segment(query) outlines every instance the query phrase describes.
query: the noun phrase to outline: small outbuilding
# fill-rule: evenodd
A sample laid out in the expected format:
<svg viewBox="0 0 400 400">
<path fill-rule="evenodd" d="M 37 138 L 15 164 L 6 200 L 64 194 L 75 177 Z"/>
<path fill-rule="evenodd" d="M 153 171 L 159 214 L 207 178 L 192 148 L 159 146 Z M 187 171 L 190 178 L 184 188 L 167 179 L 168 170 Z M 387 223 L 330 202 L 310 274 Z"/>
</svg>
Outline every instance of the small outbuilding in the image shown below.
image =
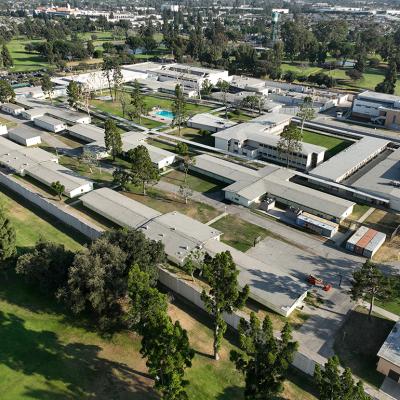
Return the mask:
<svg viewBox="0 0 400 400">
<path fill-rule="evenodd" d="M 361 226 L 350 238 L 346 244 L 346 249 L 357 254 L 368 258 L 372 258 L 373 256 L 380 248 L 384 243 L 386 239 L 386 234 L 377 231 L 364 226 Z"/>
<path fill-rule="evenodd" d="M 39 131 L 35 129 L 32 129 L 26 126 L 21 126 L 11 130 L 8 134 L 8 137 L 12 140 L 18 143 L 28 147 L 37 145 L 41 144 L 41 136 Z"/>
<path fill-rule="evenodd" d="M 5 103 L 1 105 L 1 110 L 6 113 L 12 115 L 17 116 L 21 114 L 24 110 L 25 109 L 21 106 L 16 104 L 10 103 Z"/>
<path fill-rule="evenodd" d="M 48 131 L 56 133 L 60 132 L 66 129 L 67 127 L 63 122 L 59 120 L 52 117 L 47 116 L 43 116 L 34 119 L 34 124 Z"/>
</svg>

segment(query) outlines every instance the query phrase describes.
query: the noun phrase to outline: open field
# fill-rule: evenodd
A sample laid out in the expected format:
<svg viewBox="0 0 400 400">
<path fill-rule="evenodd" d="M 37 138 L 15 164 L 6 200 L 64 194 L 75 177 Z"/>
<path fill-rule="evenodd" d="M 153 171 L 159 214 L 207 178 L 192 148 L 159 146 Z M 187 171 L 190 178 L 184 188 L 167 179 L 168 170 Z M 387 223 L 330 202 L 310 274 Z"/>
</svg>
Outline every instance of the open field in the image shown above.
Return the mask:
<svg viewBox="0 0 400 400">
<path fill-rule="evenodd" d="M 226 185 L 205 176 L 191 172 L 187 175 L 187 183 L 190 188 L 195 191 L 203 193 L 215 191 L 221 189 Z M 185 176 L 184 172 L 177 170 L 173 170 L 167 174 L 163 175 L 161 179 L 165 181 L 178 186 L 184 184 Z"/>
<path fill-rule="evenodd" d="M 34 53 L 28 53 L 25 49 L 25 45 L 29 43 L 42 42 L 42 40 L 36 40 L 19 37 L 13 39 L 6 44 L 10 52 L 14 62 L 14 68 L 11 70 L 18 72 L 29 71 L 33 71 L 38 70 L 44 68 L 49 68 L 49 64 L 43 57 L 38 54 Z"/>
<path fill-rule="evenodd" d="M 221 241 L 239 250 L 244 252 L 254 246 L 254 242 L 257 238 L 261 238 L 261 240 L 268 236 L 270 232 L 263 228 L 245 221 L 233 215 L 228 215 L 210 225 L 224 233 L 221 237 Z"/>
<path fill-rule="evenodd" d="M 231 111 L 230 110 L 227 114 L 228 119 L 232 121 L 234 121 L 240 123 L 248 121 L 254 118 L 255 118 L 255 116 L 251 116 L 243 113 L 243 112 L 240 111 L 239 114 Z M 222 118 L 225 118 L 225 113 L 224 111 L 217 114 L 217 115 Z"/>
<path fill-rule="evenodd" d="M 122 109 L 120 103 L 117 101 L 113 102 L 110 100 L 107 101 L 94 99 L 95 100 L 91 100 L 91 105 L 98 109 L 100 111 L 121 117 L 123 117 Z M 137 118 L 132 121 L 147 128 L 153 128 L 158 127 L 164 125 L 163 123 L 146 118 L 142 117 L 140 122 Z"/>
<path fill-rule="evenodd" d="M 148 108 L 151 109 L 154 107 L 159 107 L 160 109 L 167 110 L 171 111 L 173 102 L 173 99 L 148 95 L 149 96 L 145 96 L 145 102 Z M 186 110 L 189 115 L 211 111 L 212 107 L 186 102 Z"/>
<path fill-rule="evenodd" d="M 185 204 L 184 200 L 176 194 L 165 192 L 155 188 L 148 188 L 146 197 L 141 194 L 141 189 L 133 187 L 131 187 L 129 192 L 123 192 L 123 194 L 152 208 L 162 213 L 166 213 L 174 211 L 177 211 L 201 222 L 205 223 L 215 218 L 219 213 L 219 211 L 209 205 L 190 200 Z"/>
<path fill-rule="evenodd" d="M 391 234 L 400 224 L 400 214 L 392 212 L 384 211 L 385 210 L 376 209 L 364 222 L 364 224 L 371 228 L 381 231 L 387 234 Z"/>
<path fill-rule="evenodd" d="M 334 348 L 336 353 L 339 357 L 343 366 L 350 367 L 353 373 L 360 378 L 373 385 L 379 388 L 385 377 L 376 371 L 377 353 L 383 343 L 394 325 L 394 322 L 386 319 L 374 313 L 370 322 L 368 319 L 368 312 L 365 308 L 357 307 L 346 320 L 346 321 L 337 334 L 335 339 Z"/>
<path fill-rule="evenodd" d="M 331 157 L 350 146 L 353 142 L 335 137 L 317 133 L 306 130 L 303 130 L 303 142 L 325 147 L 327 150 L 325 158 L 327 159 Z"/>
<path fill-rule="evenodd" d="M 187 127 L 185 128 L 181 128 L 180 136 L 185 139 L 206 145 L 214 147 L 215 140 L 211 133 L 206 132 L 201 134 L 199 130 L 193 128 L 189 128 Z M 170 133 L 175 135 L 178 136 L 179 134 L 178 129 Z"/>
<path fill-rule="evenodd" d="M 309 75 L 321 72 L 328 74 L 337 80 L 337 87 L 345 88 L 346 89 L 361 90 L 365 89 L 374 90 L 377 84 L 383 81 L 385 72 L 385 68 L 375 68 L 367 67 L 363 75 L 363 78 L 358 81 L 352 81 L 345 73 L 347 69 L 337 68 L 330 71 L 317 66 L 311 66 L 306 62 L 297 62 L 293 63 L 283 63 L 282 68 L 283 74 L 287 71 L 293 71 L 301 75 Z M 400 84 L 397 84 L 395 94 L 400 95 Z"/>
<path fill-rule="evenodd" d="M 153 383 L 147 374 L 145 362 L 139 354 L 140 338 L 133 333 L 124 331 L 107 336 L 102 336 L 90 328 L 90 322 L 72 316 L 55 300 L 41 295 L 13 273 L 9 273 L 8 280 L 0 279 L 0 327 L 1 331 L 0 352 L 0 391 L 3 400 L 56 399 L 114 399 L 147 400 L 159 398 L 151 387 Z M 178 319 L 189 334 L 190 342 L 196 352 L 192 368 L 187 372 L 189 400 L 239 400 L 243 399 L 243 379 L 229 360 L 229 352 L 235 345 L 224 339 L 221 353 L 222 359 L 217 363 L 209 357 L 212 350 L 212 334 L 208 317 L 179 303 L 170 304 L 169 313 L 174 320 Z M 82 246 L 64 232 L 52 226 L 48 221 L 33 213 L 2 192 L 1 197 L 8 210 L 12 210 L 12 219 L 16 227 L 19 246 L 27 248 L 34 245 L 41 234 L 46 238 L 62 243 L 73 249 L 77 250 Z M 307 392 L 313 390 L 309 380 L 293 370 L 290 373 L 280 400 L 316 400 L 314 396 Z"/>
</svg>

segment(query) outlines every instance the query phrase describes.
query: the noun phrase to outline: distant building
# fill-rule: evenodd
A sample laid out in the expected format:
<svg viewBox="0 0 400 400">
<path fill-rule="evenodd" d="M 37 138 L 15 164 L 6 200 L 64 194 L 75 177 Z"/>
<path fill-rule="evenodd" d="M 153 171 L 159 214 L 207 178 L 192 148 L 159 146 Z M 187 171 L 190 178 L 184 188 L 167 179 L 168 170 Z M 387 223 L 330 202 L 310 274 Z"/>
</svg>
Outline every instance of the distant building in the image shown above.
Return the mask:
<svg viewBox="0 0 400 400">
<path fill-rule="evenodd" d="M 393 129 L 400 130 L 400 96 L 398 96 L 370 91 L 364 91 L 356 96 L 353 101 L 351 113 L 353 117 L 362 118 L 381 125 L 389 129 Z"/>
</svg>

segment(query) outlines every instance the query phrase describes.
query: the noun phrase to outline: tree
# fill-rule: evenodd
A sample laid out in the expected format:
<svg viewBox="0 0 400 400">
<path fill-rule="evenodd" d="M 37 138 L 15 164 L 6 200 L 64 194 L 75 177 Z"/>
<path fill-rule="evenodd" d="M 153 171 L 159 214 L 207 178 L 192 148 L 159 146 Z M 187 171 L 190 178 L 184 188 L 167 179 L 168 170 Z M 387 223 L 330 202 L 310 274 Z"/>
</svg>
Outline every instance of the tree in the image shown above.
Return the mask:
<svg viewBox="0 0 400 400">
<path fill-rule="evenodd" d="M 356 301 L 361 299 L 370 303 L 369 312 L 369 318 L 370 320 L 375 298 L 381 301 L 389 299 L 392 294 L 391 290 L 390 279 L 383 274 L 379 269 L 376 264 L 369 260 L 367 260 L 361 267 L 353 272 L 352 287 L 350 291 L 351 298 Z"/>
<path fill-rule="evenodd" d="M 105 136 L 105 146 L 108 152 L 110 152 L 114 162 L 116 157 L 116 156 L 122 152 L 122 141 L 121 134 L 117 127 L 115 123 L 112 119 L 108 119 L 104 124 L 105 132 L 104 130 Z"/>
<path fill-rule="evenodd" d="M 121 87 L 123 82 L 123 77 L 120 65 L 120 64 L 116 62 L 115 61 L 114 66 L 112 73 L 112 77 L 114 89 L 114 98 L 116 101 L 117 97 L 118 91 Z"/>
<path fill-rule="evenodd" d="M 16 254 L 16 232 L 14 227 L 10 220 L 6 215 L 5 210 L 0 206 L 0 263 L 5 261 L 12 257 Z"/>
<path fill-rule="evenodd" d="M 356 81 L 360 80 L 363 76 L 362 71 L 361 73 L 358 69 L 354 68 L 346 71 L 346 74 L 351 80 Z"/>
<path fill-rule="evenodd" d="M 375 87 L 375 91 L 383 93 L 392 94 L 394 94 L 396 86 L 397 76 L 397 67 L 396 62 L 394 58 L 392 58 L 389 62 L 385 75 L 384 81 L 380 83 Z"/>
<path fill-rule="evenodd" d="M 286 166 L 289 167 L 290 154 L 301 151 L 302 147 L 302 136 L 301 132 L 295 125 L 291 123 L 285 127 L 280 135 L 280 138 L 278 142 L 277 148 L 279 153 L 284 153 L 286 156 Z"/>
<path fill-rule="evenodd" d="M 185 262 L 183 266 L 183 268 L 187 273 L 191 275 L 192 281 L 194 281 L 194 275 L 196 271 L 200 271 L 200 275 L 202 273 L 204 261 L 204 255 L 200 249 L 194 249 L 196 250 L 192 250 L 190 254 L 186 257 Z"/>
<path fill-rule="evenodd" d="M 0 80 L 0 102 L 3 103 L 11 101 L 15 99 L 15 94 L 14 90 L 11 86 L 9 82 L 4 80 Z"/>
<path fill-rule="evenodd" d="M 121 106 L 123 118 L 128 114 L 131 98 L 129 94 L 125 92 L 121 92 L 119 97 L 119 101 Z"/>
<path fill-rule="evenodd" d="M 306 97 L 305 97 L 303 102 L 300 106 L 297 115 L 301 120 L 301 129 L 300 134 L 301 132 L 301 138 L 303 135 L 303 131 L 305 122 L 311 120 L 315 117 L 315 112 L 313 106 L 312 98 L 308 96 Z"/>
<path fill-rule="evenodd" d="M 145 102 L 144 96 L 142 94 L 140 90 L 140 86 L 139 81 L 135 80 L 133 85 L 133 89 L 131 93 L 131 100 L 130 102 L 131 106 L 129 111 L 131 120 L 132 119 L 137 118 L 140 125 L 142 115 L 148 114 L 147 113 L 147 106 Z"/>
<path fill-rule="evenodd" d="M 230 253 L 228 251 L 216 254 L 214 258 L 205 260 L 203 268 L 203 275 L 211 289 L 202 291 L 201 297 L 207 311 L 213 317 L 214 331 L 213 351 L 215 360 L 219 360 L 219 352 L 223 336 L 226 330 L 226 323 L 223 319 L 223 313 L 231 314 L 234 310 L 239 309 L 243 306 L 248 297 L 249 289 L 247 285 L 240 292 L 238 284 L 238 271 Z"/>
<path fill-rule="evenodd" d="M 76 108 L 77 106 L 80 102 L 82 98 L 82 94 L 80 84 L 75 81 L 70 81 L 67 87 L 67 91 L 68 103 L 72 108 Z"/>
<path fill-rule="evenodd" d="M 286 373 L 293 359 L 294 353 L 297 348 L 297 342 L 293 342 L 292 338 L 290 325 L 286 323 L 282 330 L 280 339 L 275 337 L 271 321 L 266 315 L 262 325 L 254 313 L 251 313 L 249 322 L 242 318 L 239 327 L 240 347 L 241 351 L 231 350 L 231 359 L 235 364 L 237 369 L 245 375 L 245 399 L 251 400 L 256 399 L 275 399 L 278 394 L 282 392 L 283 388 L 283 383 L 286 377 Z"/>
<path fill-rule="evenodd" d="M 87 52 L 90 57 L 93 57 L 93 55 L 95 51 L 95 47 L 92 40 L 89 40 L 87 43 L 86 48 L 87 46 Z"/>
<path fill-rule="evenodd" d="M 214 86 L 213 85 L 210 81 L 209 79 L 205 79 L 202 83 L 202 85 L 200 91 L 201 95 L 205 95 L 206 96 L 210 95 Z"/>
<path fill-rule="evenodd" d="M 182 165 L 185 175 L 184 182 L 186 187 L 187 182 L 187 178 L 190 167 L 195 165 L 196 161 L 195 157 L 194 156 L 190 154 L 189 149 L 186 143 L 182 142 L 178 142 L 176 149 L 177 149 L 177 153 L 181 156 L 183 160 Z"/>
<path fill-rule="evenodd" d="M 120 325 L 123 314 L 121 299 L 126 296 L 128 271 L 126 265 L 126 255 L 119 247 L 112 244 L 105 238 L 100 238 L 95 241 L 87 248 L 76 254 L 72 265 L 69 270 L 68 280 L 66 294 L 67 300 L 72 310 L 76 315 L 85 311 L 90 313 L 97 319 L 101 329 L 106 330 L 111 327 Z"/>
<path fill-rule="evenodd" d="M 339 368 L 340 364 L 337 356 L 333 356 L 326 361 L 323 370 L 317 363 L 315 367 L 314 378 L 316 382 L 319 394 L 319 400 L 334 400 L 338 399 L 349 400 L 370 400 L 370 398 L 364 391 L 362 382 L 360 381 L 355 385 L 350 369 L 346 368 L 341 374 Z"/>
<path fill-rule="evenodd" d="M 54 295 L 65 287 L 68 279 L 68 272 L 74 258 L 74 253 L 65 249 L 64 245 L 45 241 L 39 240 L 31 251 L 19 257 L 17 262 L 16 269 L 17 274 L 23 275 L 26 281 L 39 287 L 40 291 L 44 294 L 49 294 Z"/>
<path fill-rule="evenodd" d="M 227 104 L 227 94 L 229 90 L 230 86 L 229 82 L 223 80 L 219 80 L 217 83 L 217 87 L 222 93 L 222 98 L 225 109 L 225 118 L 227 118 L 227 113 L 228 109 Z"/>
<path fill-rule="evenodd" d="M 106 78 L 108 85 L 111 101 L 113 101 L 112 81 L 113 79 L 113 72 L 115 65 L 115 63 L 113 59 L 109 57 L 105 57 L 103 60 L 102 69 L 103 76 Z"/>
<path fill-rule="evenodd" d="M 43 93 L 49 97 L 52 104 L 53 101 L 54 87 L 54 85 L 49 76 L 50 75 L 44 75 L 41 80 L 41 85 Z"/>
<path fill-rule="evenodd" d="M 188 201 L 193 195 L 193 190 L 189 187 L 187 183 L 183 183 L 185 184 L 179 186 L 178 194 L 184 199 L 186 205 L 187 203 L 188 205 Z"/>
<path fill-rule="evenodd" d="M 91 174 L 93 173 L 93 167 L 97 166 L 98 164 L 98 160 L 96 155 L 95 152 L 88 150 L 84 148 L 79 158 L 82 163 L 83 164 L 87 165 Z"/>
<path fill-rule="evenodd" d="M 174 115 L 174 117 L 172 123 L 173 126 L 178 127 L 178 131 L 179 137 L 181 134 L 181 126 L 186 123 L 187 115 L 186 108 L 186 104 L 182 87 L 178 84 L 177 84 L 175 88 L 175 97 L 174 101 L 172 105 L 172 111 Z"/>
<path fill-rule="evenodd" d="M 135 148 L 128 151 L 127 155 L 128 159 L 131 164 L 130 172 L 131 178 L 131 182 L 136 185 L 142 184 L 143 195 L 146 195 L 146 186 L 150 183 L 159 181 L 159 171 L 157 167 L 152 163 L 148 150 L 145 146 L 141 145 Z"/>
<path fill-rule="evenodd" d="M 244 98 L 241 103 L 242 107 L 247 108 L 249 108 L 253 110 L 258 110 L 260 116 L 264 105 L 264 97 L 261 95 L 249 95 Z"/>
<path fill-rule="evenodd" d="M 63 194 L 65 190 L 65 186 L 64 185 L 59 182 L 61 181 L 56 181 L 51 183 L 51 187 L 55 193 L 58 197 L 61 202 L 62 198 L 62 194 Z"/>
<path fill-rule="evenodd" d="M 134 266 L 129 273 L 128 284 L 128 292 L 131 300 L 130 319 L 142 337 L 140 353 L 147 359 L 146 363 L 149 373 L 155 379 L 155 387 L 160 393 L 162 399 L 171 400 L 187 400 L 188 396 L 185 391 L 185 387 L 188 383 L 184 378 L 185 369 L 191 366 L 191 362 L 194 356 L 194 351 L 190 347 L 187 331 L 182 328 L 178 320 L 174 324 L 167 313 L 167 297 L 152 286 L 147 274 L 140 270 L 138 266 Z"/>
<path fill-rule="evenodd" d="M 13 67 L 14 63 L 10 53 L 6 45 L 4 44 L 3 44 L 1 52 L 1 56 L 2 62 L 3 67 L 9 69 L 7 68 Z"/>
</svg>

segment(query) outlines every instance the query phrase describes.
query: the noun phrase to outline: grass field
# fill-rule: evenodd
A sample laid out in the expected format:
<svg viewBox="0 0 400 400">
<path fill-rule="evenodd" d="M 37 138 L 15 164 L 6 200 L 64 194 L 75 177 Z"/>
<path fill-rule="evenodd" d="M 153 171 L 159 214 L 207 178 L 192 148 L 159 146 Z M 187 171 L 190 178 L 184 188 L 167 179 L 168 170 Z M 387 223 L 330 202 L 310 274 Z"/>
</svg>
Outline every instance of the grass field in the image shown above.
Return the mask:
<svg viewBox="0 0 400 400">
<path fill-rule="evenodd" d="M 228 215 L 215 222 L 211 226 L 223 232 L 221 239 L 221 241 L 239 250 L 244 252 L 251 248 L 254 244 L 255 239 L 259 238 L 263 239 L 268 236 L 269 236 L 270 232 L 263 228 L 245 221 L 233 215 Z"/>
<path fill-rule="evenodd" d="M 303 130 L 303 142 L 321 146 L 326 148 L 327 150 L 325 157 L 327 159 L 331 157 L 350 146 L 353 142 L 335 137 L 321 134 L 313 132 L 307 130 Z"/>
<path fill-rule="evenodd" d="M 154 107 L 158 107 L 162 109 L 171 111 L 172 107 L 173 101 L 172 99 L 153 96 L 145 96 L 145 102 L 148 108 L 150 109 Z M 194 114 L 206 112 L 211 111 L 212 107 L 190 103 L 186 103 L 186 110 L 188 114 Z"/>
<path fill-rule="evenodd" d="M 379 388 L 385 377 L 376 371 L 377 353 L 394 325 L 394 322 L 386 319 L 376 314 L 373 315 L 371 321 L 368 320 L 367 310 L 361 307 L 357 307 L 346 320 L 335 338 L 334 347 L 336 353 L 340 358 L 342 365 L 350 367 L 353 373 L 360 378 L 373 385 Z"/>
<path fill-rule="evenodd" d="M 188 140 L 214 147 L 215 140 L 211 133 L 206 133 L 202 134 L 199 130 L 193 128 L 189 128 L 188 127 L 184 128 L 181 128 L 180 136 Z M 170 133 L 178 136 L 179 134 L 178 130 L 174 131 Z"/>
<path fill-rule="evenodd" d="M 357 90 L 364 89 L 374 90 L 377 84 L 383 81 L 385 72 L 385 68 L 372 68 L 368 67 L 364 73 L 363 78 L 358 81 L 351 81 L 346 74 L 346 70 L 337 68 L 330 71 L 321 68 L 317 66 L 311 66 L 306 63 L 296 62 L 294 63 L 283 63 L 282 68 L 283 74 L 287 71 L 293 71 L 302 75 L 309 75 L 321 72 L 328 74 L 337 80 L 337 86 L 347 89 L 353 89 Z M 400 95 L 400 84 L 397 84 L 395 94 Z"/>
<path fill-rule="evenodd" d="M 141 194 L 141 189 L 137 188 L 131 187 L 129 192 L 124 192 L 123 194 L 152 208 L 162 213 L 166 213 L 174 211 L 177 211 L 201 222 L 205 223 L 213 219 L 219 215 L 219 211 L 209 205 L 191 200 L 190 199 L 187 205 L 182 198 L 176 194 L 162 191 L 156 188 L 148 188 L 146 197 Z"/>
<path fill-rule="evenodd" d="M 204 193 L 209 192 L 215 191 L 221 189 L 226 185 L 205 176 L 203 176 L 190 172 L 187 177 L 187 183 L 190 188 L 195 191 Z M 178 186 L 184 183 L 185 176 L 184 172 L 177 170 L 173 170 L 167 174 L 162 176 L 162 180 Z"/>
<path fill-rule="evenodd" d="M 26 52 L 25 45 L 29 43 L 42 42 L 42 40 L 35 40 L 18 37 L 10 41 L 7 45 L 13 59 L 14 63 L 14 67 L 12 70 L 17 72 L 32 71 L 38 70 L 44 68 L 49 68 L 48 62 L 41 56 L 39 54 Z"/>
</svg>

